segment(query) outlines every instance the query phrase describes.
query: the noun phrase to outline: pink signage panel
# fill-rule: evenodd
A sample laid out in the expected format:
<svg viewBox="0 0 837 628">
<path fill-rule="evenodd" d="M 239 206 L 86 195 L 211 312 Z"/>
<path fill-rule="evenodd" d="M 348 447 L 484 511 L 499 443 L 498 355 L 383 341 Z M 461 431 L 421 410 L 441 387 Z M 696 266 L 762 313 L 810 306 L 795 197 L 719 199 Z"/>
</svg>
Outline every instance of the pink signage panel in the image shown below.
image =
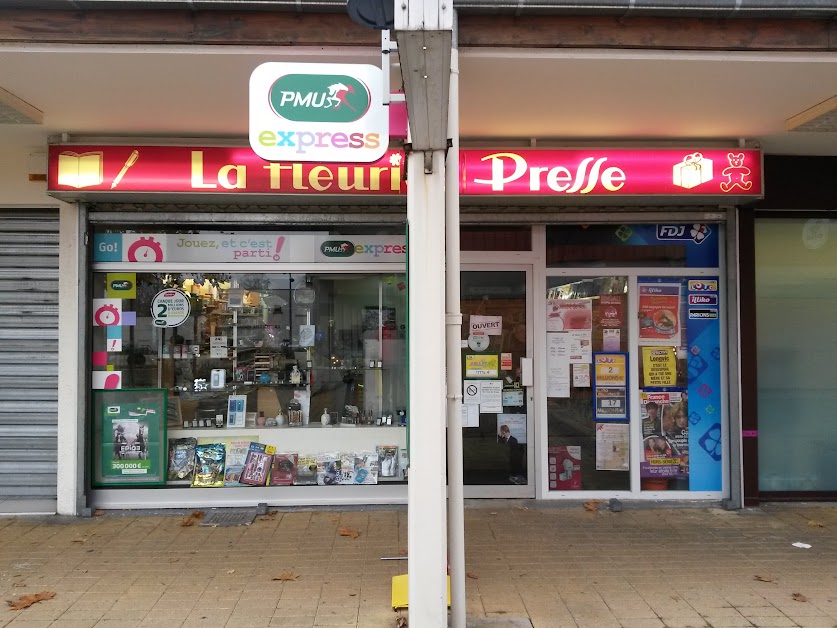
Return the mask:
<svg viewBox="0 0 837 628">
<path fill-rule="evenodd" d="M 464 150 L 460 157 L 460 190 L 463 195 L 513 195 L 640 196 L 762 195 L 761 152 L 753 150 L 628 150 L 584 150 L 534 150 L 508 151 Z"/>
<path fill-rule="evenodd" d="M 399 151 L 389 151 L 379 161 L 369 164 L 266 162 L 247 147 L 130 146 L 55 146 L 49 148 L 48 189 L 53 192 L 98 192 L 252 194 L 353 195 L 402 195 L 406 193 L 404 154 Z M 752 150 L 617 149 L 541 150 L 465 150 L 460 151 L 460 191 L 462 195 L 602 197 L 647 196 L 685 197 L 700 196 L 763 196 L 761 152 Z"/>
</svg>

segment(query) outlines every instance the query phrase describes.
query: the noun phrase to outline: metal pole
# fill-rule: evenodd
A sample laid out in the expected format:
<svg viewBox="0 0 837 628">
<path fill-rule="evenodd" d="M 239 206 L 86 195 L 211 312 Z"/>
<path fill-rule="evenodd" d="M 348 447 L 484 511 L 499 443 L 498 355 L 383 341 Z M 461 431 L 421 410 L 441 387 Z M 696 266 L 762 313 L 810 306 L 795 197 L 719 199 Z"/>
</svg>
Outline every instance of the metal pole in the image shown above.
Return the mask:
<svg viewBox="0 0 837 628">
<path fill-rule="evenodd" d="M 463 444 L 461 415 L 462 397 L 461 335 L 462 319 L 460 303 L 460 247 L 459 224 L 459 89 L 458 47 L 457 42 L 458 16 L 454 10 L 451 61 L 451 73 L 449 99 L 448 135 L 452 143 L 447 155 L 445 200 L 446 212 L 446 332 L 447 374 L 447 407 L 448 513 L 448 540 L 451 584 L 451 628 L 466 628 L 465 557 L 463 478 Z"/>
<path fill-rule="evenodd" d="M 444 256 L 445 150 L 410 153 L 407 159 L 408 179 L 407 212 L 409 235 L 409 411 L 410 463 L 408 493 L 408 600 L 410 625 L 422 628 L 447 628 L 447 595 L 446 576 L 447 554 L 445 424 L 445 322 Z"/>
</svg>

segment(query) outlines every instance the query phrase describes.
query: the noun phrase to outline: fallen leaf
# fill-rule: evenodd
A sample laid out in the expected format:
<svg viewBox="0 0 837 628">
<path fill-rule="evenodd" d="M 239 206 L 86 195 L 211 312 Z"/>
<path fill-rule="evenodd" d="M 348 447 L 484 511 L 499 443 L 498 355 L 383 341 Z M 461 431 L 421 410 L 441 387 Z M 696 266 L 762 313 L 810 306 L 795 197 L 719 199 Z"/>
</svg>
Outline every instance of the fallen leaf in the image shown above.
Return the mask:
<svg viewBox="0 0 837 628">
<path fill-rule="evenodd" d="M 349 595 L 350 597 L 354 597 L 358 594 L 354 593 L 350 593 Z"/>
<path fill-rule="evenodd" d="M 597 499 L 593 500 L 589 500 L 583 503 L 583 506 L 585 510 L 590 512 L 594 512 L 598 511 L 599 504 L 605 503 L 605 500 Z"/>
<path fill-rule="evenodd" d="M 235 569 L 231 569 L 227 571 L 227 574 L 231 574 L 235 573 Z"/>
<path fill-rule="evenodd" d="M 277 581 L 296 581 L 300 576 L 296 574 L 291 570 L 287 570 L 274 577 L 273 576 L 272 580 Z"/>
<path fill-rule="evenodd" d="M 70 542 L 75 543 L 82 543 L 86 542 L 87 539 L 74 539 Z"/>
<path fill-rule="evenodd" d="M 793 593 L 791 597 L 796 601 L 801 602 L 807 602 L 808 598 L 802 594 L 800 593 Z"/>
<path fill-rule="evenodd" d="M 38 593 L 24 595 L 13 601 L 12 600 L 6 601 L 10 608 L 10 609 L 15 611 L 24 609 L 29 607 L 36 603 L 43 601 L 52 599 L 56 596 L 56 592 L 43 591 Z"/>
<path fill-rule="evenodd" d="M 825 525 L 820 522 L 815 520 L 809 520 L 807 525 L 814 527 L 818 527 L 823 528 L 824 526 Z"/>
<path fill-rule="evenodd" d="M 758 581 L 770 583 L 775 583 L 777 582 L 773 579 L 768 577 L 765 577 L 760 575 L 756 575 L 755 574 L 754 579 Z"/>
<path fill-rule="evenodd" d="M 93 516 L 101 516 L 105 515 L 105 510 L 100 509 L 96 509 L 93 514 L 95 515 Z"/>
<path fill-rule="evenodd" d="M 478 579 L 478 576 L 472 572 L 468 571 L 470 572 L 466 572 L 466 576 L 471 579 Z"/>
<path fill-rule="evenodd" d="M 407 623 L 407 619 L 404 617 L 398 617 L 396 623 L 396 628 L 407 628 L 408 624 Z"/>
<path fill-rule="evenodd" d="M 408 552 L 407 548 L 401 548 L 399 551 L 399 556 L 406 556 Z"/>
<path fill-rule="evenodd" d="M 187 527 L 192 526 L 205 516 L 205 512 L 201 511 L 193 511 L 191 514 L 181 520 L 180 527 Z"/>
<path fill-rule="evenodd" d="M 356 530 L 346 527 L 340 527 L 339 530 L 340 536 L 348 536 L 354 538 L 358 538 L 361 534 L 360 530 Z"/>
</svg>

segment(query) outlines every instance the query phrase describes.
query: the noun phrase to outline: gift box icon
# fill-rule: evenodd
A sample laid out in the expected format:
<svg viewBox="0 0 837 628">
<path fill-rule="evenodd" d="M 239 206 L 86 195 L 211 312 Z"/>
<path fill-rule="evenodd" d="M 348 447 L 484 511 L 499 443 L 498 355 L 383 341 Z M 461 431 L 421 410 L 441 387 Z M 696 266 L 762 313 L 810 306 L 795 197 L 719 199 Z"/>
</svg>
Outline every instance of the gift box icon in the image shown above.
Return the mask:
<svg viewBox="0 0 837 628">
<path fill-rule="evenodd" d="M 713 176 L 713 165 L 711 160 L 702 156 L 698 151 L 684 157 L 683 161 L 673 166 L 673 184 L 679 187 L 690 189 L 695 187 L 701 184 L 712 180 Z"/>
</svg>

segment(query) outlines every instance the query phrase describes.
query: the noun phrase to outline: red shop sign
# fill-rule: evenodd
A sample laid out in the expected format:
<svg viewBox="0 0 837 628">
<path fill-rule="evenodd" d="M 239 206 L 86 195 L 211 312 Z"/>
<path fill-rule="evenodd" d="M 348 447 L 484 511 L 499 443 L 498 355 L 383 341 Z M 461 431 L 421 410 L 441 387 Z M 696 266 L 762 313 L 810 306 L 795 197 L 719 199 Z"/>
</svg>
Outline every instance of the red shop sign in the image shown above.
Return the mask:
<svg viewBox="0 0 837 628">
<path fill-rule="evenodd" d="M 400 151 L 389 151 L 379 161 L 369 164 L 265 162 L 248 147 L 118 146 L 87 146 L 53 145 L 49 149 L 48 190 L 55 193 L 96 192 L 324 195 L 405 195 L 404 156 Z M 763 196 L 761 152 L 752 150 L 592 150 L 542 150 L 500 151 L 460 150 L 460 191 L 462 195 L 602 197 L 641 196 Z"/>
</svg>

